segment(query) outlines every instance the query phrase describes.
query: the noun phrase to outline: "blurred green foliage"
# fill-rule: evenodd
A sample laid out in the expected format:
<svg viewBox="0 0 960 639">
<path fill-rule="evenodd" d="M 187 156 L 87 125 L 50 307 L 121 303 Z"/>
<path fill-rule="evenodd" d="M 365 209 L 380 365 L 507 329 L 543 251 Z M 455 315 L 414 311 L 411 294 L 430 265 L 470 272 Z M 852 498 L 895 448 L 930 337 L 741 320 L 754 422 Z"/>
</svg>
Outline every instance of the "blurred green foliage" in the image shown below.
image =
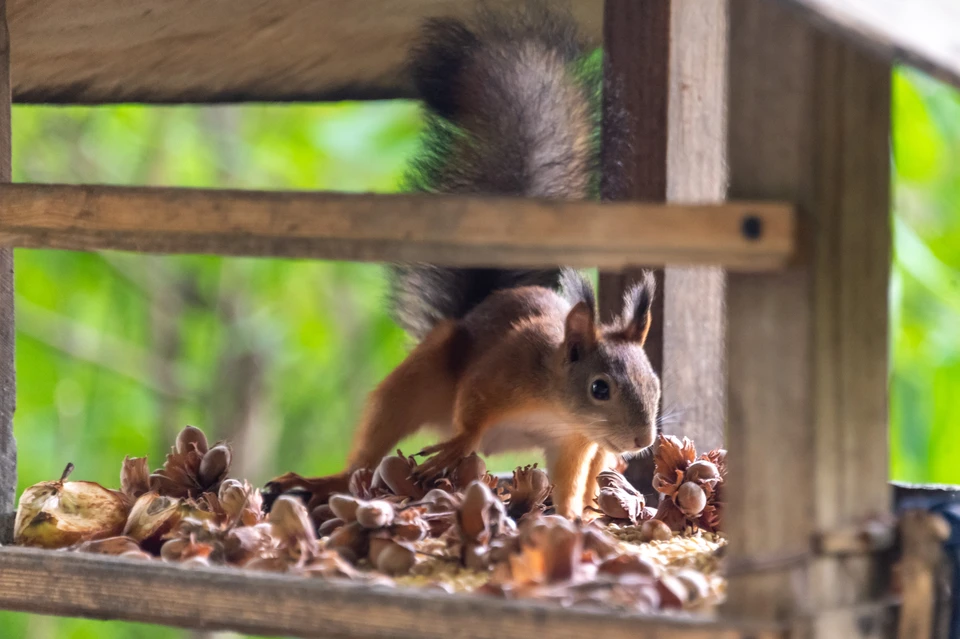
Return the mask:
<svg viewBox="0 0 960 639">
<path fill-rule="evenodd" d="M 917 72 L 902 70 L 894 75 L 893 107 L 894 225 L 894 262 L 891 280 L 891 473 L 894 478 L 909 481 L 960 484 L 960 284 L 960 93 Z"/>
<path fill-rule="evenodd" d="M 69 460 L 77 465 L 76 477 L 116 486 L 122 457 L 147 455 L 158 466 L 178 429 L 187 422 L 201 427 L 213 438 L 229 438 L 237 450 L 235 474 L 259 483 L 288 469 L 315 475 L 338 470 L 349 445 L 351 430 L 366 393 L 405 355 L 407 338 L 390 322 L 383 306 L 385 277 L 380 265 L 194 256 L 166 257 L 19 250 L 16 255 L 18 404 L 15 426 L 20 452 L 20 488 L 57 476 Z M 416 103 L 397 103 L 279 106 L 53 108 L 14 108 L 14 181 L 390 192 L 398 188 L 405 163 L 416 150 L 422 120 Z M 960 483 L 960 441 L 951 428 L 960 415 L 960 267 L 960 94 L 915 73 L 899 70 L 894 83 L 895 257 L 891 290 L 891 463 L 895 479 Z M 83 639 L 175 639 L 192 634 L 159 627 L 0 613 L 3 637 Z M 495 459 L 497 469 L 509 469 L 520 457 Z"/>
</svg>

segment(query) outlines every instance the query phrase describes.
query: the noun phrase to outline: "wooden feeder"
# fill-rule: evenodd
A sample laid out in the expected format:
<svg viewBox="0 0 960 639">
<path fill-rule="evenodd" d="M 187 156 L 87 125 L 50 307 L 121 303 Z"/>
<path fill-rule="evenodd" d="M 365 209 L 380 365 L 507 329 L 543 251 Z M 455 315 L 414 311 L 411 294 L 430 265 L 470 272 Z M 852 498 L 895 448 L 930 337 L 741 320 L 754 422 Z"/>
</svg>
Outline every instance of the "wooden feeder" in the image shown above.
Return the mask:
<svg viewBox="0 0 960 639">
<path fill-rule="evenodd" d="M 864 534 L 866 521 L 892 513 L 887 444 L 887 291 L 890 262 L 890 64 L 899 59 L 960 85 L 960 5 L 950 0 L 575 0 L 574 11 L 588 33 L 604 39 L 608 76 L 626 82 L 618 98 L 639 122 L 633 151 L 620 157 L 605 153 L 605 175 L 624 178 L 626 192 L 607 192 L 605 204 L 466 197 L 387 196 L 5 184 L 0 191 L 0 300 L 0 513 L 13 513 L 15 483 L 12 247 L 300 257 L 380 261 L 417 260 L 460 265 L 599 266 L 608 310 L 634 267 L 661 267 L 665 292 L 650 357 L 662 367 L 668 402 L 687 406 L 698 446 L 729 448 L 729 600 L 719 619 L 626 616 L 469 596 L 377 589 L 220 569 L 185 570 L 174 565 L 14 548 L 0 549 L 0 605 L 3 609 L 298 636 L 427 638 L 616 637 L 736 638 L 930 636 L 931 600 L 918 586 L 898 601 L 884 598 L 878 584 L 892 567 L 878 538 Z M 473 4 L 462 0 L 231 0 L 0 0 L 0 181 L 10 182 L 10 100 L 37 103 L 194 103 L 394 98 L 413 93 L 399 65 L 416 27 L 427 15 L 463 15 Z M 903 564 L 914 584 L 930 583 L 932 566 L 917 526 L 906 529 Z"/>
</svg>

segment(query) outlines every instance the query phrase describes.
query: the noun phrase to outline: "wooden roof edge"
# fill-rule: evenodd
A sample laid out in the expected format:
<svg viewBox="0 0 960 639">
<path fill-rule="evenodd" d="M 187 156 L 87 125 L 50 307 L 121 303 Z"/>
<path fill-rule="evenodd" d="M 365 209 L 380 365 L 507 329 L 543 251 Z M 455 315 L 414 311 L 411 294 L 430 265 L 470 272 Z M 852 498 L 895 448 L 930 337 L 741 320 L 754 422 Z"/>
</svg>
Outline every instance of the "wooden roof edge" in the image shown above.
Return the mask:
<svg viewBox="0 0 960 639">
<path fill-rule="evenodd" d="M 905 2 L 894 0 L 772 0 L 784 3 L 816 27 L 839 36 L 892 63 L 913 67 L 937 79 L 960 88 L 960 4 L 952 0 L 912 0 Z"/>
</svg>

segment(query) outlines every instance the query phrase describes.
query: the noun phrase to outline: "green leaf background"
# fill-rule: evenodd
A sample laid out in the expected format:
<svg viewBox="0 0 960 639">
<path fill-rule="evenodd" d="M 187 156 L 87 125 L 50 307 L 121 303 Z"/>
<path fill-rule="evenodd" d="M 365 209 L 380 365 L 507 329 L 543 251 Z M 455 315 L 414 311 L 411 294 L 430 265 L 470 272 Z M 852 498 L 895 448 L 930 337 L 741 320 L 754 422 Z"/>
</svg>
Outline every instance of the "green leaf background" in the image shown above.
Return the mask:
<svg viewBox="0 0 960 639">
<path fill-rule="evenodd" d="M 198 256 L 168 257 L 22 250 L 16 251 L 18 406 L 15 428 L 20 454 L 19 489 L 58 476 L 67 462 L 76 463 L 75 477 L 117 486 L 122 457 L 147 455 L 158 466 L 179 427 L 189 423 L 203 428 L 213 438 L 230 438 L 237 450 L 235 473 L 259 483 L 288 469 L 314 475 L 339 470 L 366 393 L 403 357 L 409 343 L 385 315 L 385 274 L 379 265 Z M 415 153 L 422 122 L 418 104 L 409 101 L 323 105 L 256 105 L 204 107 L 15 107 L 13 116 L 14 178 L 17 182 L 97 183 L 271 189 L 391 192 L 397 190 L 406 161 Z M 960 483 L 960 440 L 954 428 L 960 418 L 960 141 L 960 94 L 918 73 L 898 69 L 893 82 L 894 260 L 891 283 L 891 472 L 894 479 Z M 195 633 L 153 626 L 0 613 L 1 636 L 74 639 L 169 639 L 235 636 L 224 633 Z M 508 469 L 526 457 L 508 456 L 492 460 L 497 469 Z M 428 440 L 420 437 L 403 444 L 411 450 Z"/>
</svg>

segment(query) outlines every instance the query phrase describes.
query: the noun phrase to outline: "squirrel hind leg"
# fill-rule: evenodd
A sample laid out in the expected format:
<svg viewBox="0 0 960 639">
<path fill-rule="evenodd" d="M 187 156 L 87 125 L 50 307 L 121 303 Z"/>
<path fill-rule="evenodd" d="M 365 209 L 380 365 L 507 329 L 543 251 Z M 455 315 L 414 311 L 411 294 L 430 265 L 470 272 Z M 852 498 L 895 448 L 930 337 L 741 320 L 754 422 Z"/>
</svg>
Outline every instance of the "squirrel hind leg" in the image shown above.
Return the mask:
<svg viewBox="0 0 960 639">
<path fill-rule="evenodd" d="M 402 440 L 430 424 L 451 424 L 458 376 L 457 363 L 464 355 L 462 351 L 463 342 L 458 326 L 452 321 L 437 326 L 371 394 L 365 407 L 349 458 L 349 468 L 375 468 L 384 456 L 392 452 Z"/>
</svg>

